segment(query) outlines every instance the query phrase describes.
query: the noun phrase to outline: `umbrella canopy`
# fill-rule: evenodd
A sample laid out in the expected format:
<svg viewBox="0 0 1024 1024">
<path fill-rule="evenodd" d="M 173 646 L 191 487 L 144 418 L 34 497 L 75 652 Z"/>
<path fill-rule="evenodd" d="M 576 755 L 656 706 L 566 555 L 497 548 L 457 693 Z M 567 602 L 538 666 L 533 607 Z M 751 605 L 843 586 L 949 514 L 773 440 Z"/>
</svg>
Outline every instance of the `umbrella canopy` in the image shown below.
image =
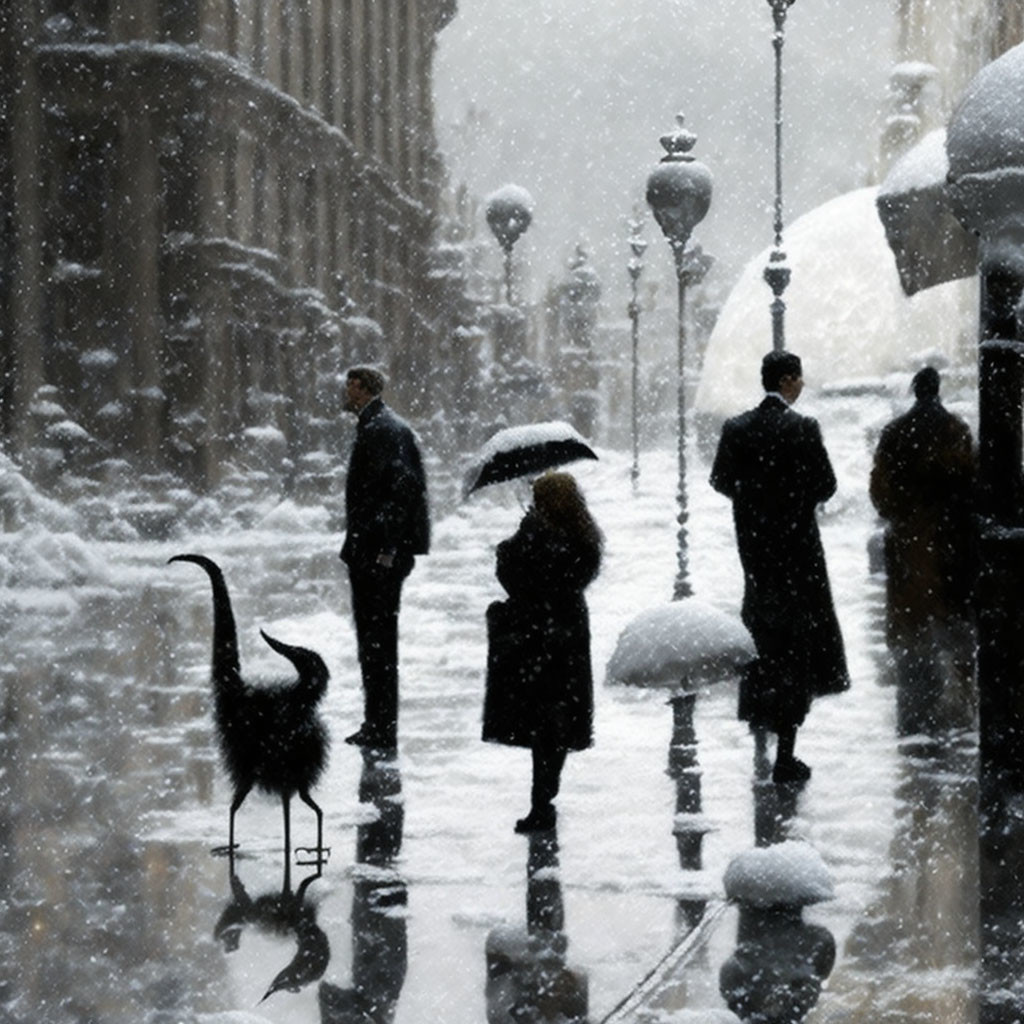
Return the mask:
<svg viewBox="0 0 1024 1024">
<path fill-rule="evenodd" d="M 978 239 L 964 229 L 951 211 L 946 190 L 946 178 L 949 166 L 945 145 L 946 129 L 938 129 L 928 135 L 894 164 L 879 189 L 876 203 L 889 245 L 894 255 L 902 287 L 907 296 L 948 281 L 971 276 L 977 272 Z"/>
<path fill-rule="evenodd" d="M 570 424 L 555 421 L 506 428 L 493 435 L 480 450 L 464 479 L 464 497 L 485 486 L 539 473 L 581 459 L 598 459 L 596 454 L 577 431 Z"/>
<path fill-rule="evenodd" d="M 700 600 L 689 598 L 642 611 L 623 629 L 607 668 L 607 682 L 687 690 L 726 678 L 755 657 L 754 644 L 738 616 L 731 616 Z"/>
</svg>

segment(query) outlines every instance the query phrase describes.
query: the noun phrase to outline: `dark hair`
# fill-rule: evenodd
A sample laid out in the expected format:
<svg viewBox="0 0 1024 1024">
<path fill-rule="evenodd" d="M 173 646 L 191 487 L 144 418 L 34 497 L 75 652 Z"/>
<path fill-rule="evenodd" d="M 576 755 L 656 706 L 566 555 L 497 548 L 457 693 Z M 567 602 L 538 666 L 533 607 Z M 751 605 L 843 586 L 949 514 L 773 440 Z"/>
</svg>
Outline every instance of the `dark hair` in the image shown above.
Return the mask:
<svg viewBox="0 0 1024 1024">
<path fill-rule="evenodd" d="M 367 392 L 374 396 L 381 395 L 387 383 L 386 378 L 380 370 L 371 366 L 362 365 L 349 368 L 346 375 L 347 380 L 357 380 Z"/>
<path fill-rule="evenodd" d="M 589 511 L 583 494 L 573 476 L 566 472 L 548 472 L 534 480 L 532 489 L 535 509 L 550 525 L 601 551 L 603 544 L 602 533 Z"/>
<path fill-rule="evenodd" d="M 916 398 L 920 399 L 939 396 L 940 376 L 938 371 L 933 367 L 927 366 L 917 372 L 914 376 L 912 382 L 912 389 Z"/>
<path fill-rule="evenodd" d="M 799 356 L 784 350 L 773 350 L 764 356 L 761 366 L 761 378 L 763 387 L 766 392 L 777 391 L 783 377 L 789 376 L 798 378 L 802 376 L 802 364 Z"/>
</svg>

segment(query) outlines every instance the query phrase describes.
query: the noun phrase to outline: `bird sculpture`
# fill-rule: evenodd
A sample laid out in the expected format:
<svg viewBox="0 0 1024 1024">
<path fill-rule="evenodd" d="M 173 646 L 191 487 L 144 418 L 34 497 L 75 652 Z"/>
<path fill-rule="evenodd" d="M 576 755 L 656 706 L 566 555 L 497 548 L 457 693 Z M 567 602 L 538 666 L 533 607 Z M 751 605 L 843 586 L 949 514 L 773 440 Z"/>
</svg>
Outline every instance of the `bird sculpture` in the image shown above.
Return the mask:
<svg viewBox="0 0 1024 1024">
<path fill-rule="evenodd" d="M 317 823 L 317 861 L 323 856 L 323 811 L 310 795 L 326 767 L 329 742 L 327 731 L 317 709 L 326 691 L 329 673 L 323 659 L 313 651 L 279 641 L 260 630 L 265 643 L 296 666 L 296 680 L 262 685 L 249 684 L 241 676 L 235 620 L 222 571 L 214 561 L 199 554 L 183 554 L 172 557 L 169 562 L 192 562 L 205 570 L 211 580 L 213 603 L 212 685 L 214 698 L 213 715 L 223 766 L 234 788 L 229 817 L 228 855 L 235 855 L 235 815 L 253 787 L 281 796 L 283 809 L 285 861 L 287 867 L 291 856 L 290 827 L 290 802 L 294 793 L 315 812 Z"/>
</svg>

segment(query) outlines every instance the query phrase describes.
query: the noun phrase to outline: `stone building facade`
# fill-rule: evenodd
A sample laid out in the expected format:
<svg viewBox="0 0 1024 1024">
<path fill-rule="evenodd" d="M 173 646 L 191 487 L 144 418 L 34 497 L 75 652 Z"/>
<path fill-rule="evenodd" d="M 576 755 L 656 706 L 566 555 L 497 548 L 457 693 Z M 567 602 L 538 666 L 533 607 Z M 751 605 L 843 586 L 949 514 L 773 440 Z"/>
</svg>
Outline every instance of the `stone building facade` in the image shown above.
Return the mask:
<svg viewBox="0 0 1024 1024">
<path fill-rule="evenodd" d="M 372 359 L 389 366 L 403 407 L 416 410 L 422 385 L 451 328 L 431 270 L 441 171 L 434 135 L 431 81 L 436 34 L 455 13 L 455 0 L 12 0 L 0 8 L 0 333 L 0 433 L 5 449 L 36 477 L 113 462 L 212 486 L 226 463 L 263 454 L 296 468 L 326 447 L 339 414 L 337 375 L 350 361 Z"/>
<path fill-rule="evenodd" d="M 892 107 L 882 139 L 880 158 L 881 177 L 891 164 L 929 131 L 944 126 L 964 89 L 981 68 L 1024 39 L 1024 0 L 951 0 L 939 8 L 929 0 L 899 0 L 895 22 L 895 65 L 890 84 Z"/>
</svg>

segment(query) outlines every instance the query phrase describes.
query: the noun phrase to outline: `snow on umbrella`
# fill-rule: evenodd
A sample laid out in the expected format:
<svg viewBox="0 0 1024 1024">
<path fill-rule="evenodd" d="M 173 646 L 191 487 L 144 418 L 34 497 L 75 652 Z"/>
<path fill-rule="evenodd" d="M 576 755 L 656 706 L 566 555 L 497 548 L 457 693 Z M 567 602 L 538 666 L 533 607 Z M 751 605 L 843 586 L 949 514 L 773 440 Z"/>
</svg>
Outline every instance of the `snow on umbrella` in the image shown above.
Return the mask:
<svg viewBox="0 0 1024 1024">
<path fill-rule="evenodd" d="M 978 246 L 976 237 L 963 228 L 951 210 L 946 189 L 946 179 L 949 168 L 945 129 L 938 129 L 930 133 L 893 165 L 878 191 L 876 205 L 890 248 L 894 255 L 902 287 L 908 296 L 951 280 L 972 276 L 977 272 Z"/>
<path fill-rule="evenodd" d="M 733 673 L 755 657 L 755 650 L 749 634 L 739 619 L 695 598 L 689 598 L 645 610 L 628 623 L 620 635 L 607 668 L 607 681 L 613 683 L 686 690 L 715 681 Z"/>
<path fill-rule="evenodd" d="M 597 459 L 597 455 L 578 432 L 569 424 L 557 421 L 511 427 L 499 431 L 490 438 L 482 448 L 465 476 L 463 492 L 465 496 L 487 485 L 539 473 L 580 459 Z"/>
</svg>

